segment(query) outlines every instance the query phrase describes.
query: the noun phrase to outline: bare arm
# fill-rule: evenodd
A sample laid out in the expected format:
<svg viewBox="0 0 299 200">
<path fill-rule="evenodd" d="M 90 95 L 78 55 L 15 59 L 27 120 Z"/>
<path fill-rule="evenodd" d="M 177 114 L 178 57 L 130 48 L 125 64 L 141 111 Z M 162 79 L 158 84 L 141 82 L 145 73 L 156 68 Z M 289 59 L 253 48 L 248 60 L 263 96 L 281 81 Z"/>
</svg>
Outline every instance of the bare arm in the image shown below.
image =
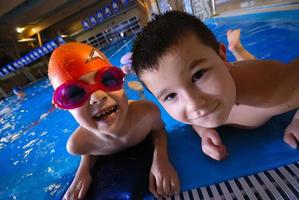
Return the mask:
<svg viewBox="0 0 299 200">
<path fill-rule="evenodd" d="M 206 132 L 207 128 L 202 127 L 193 125 L 192 128 L 193 126 L 193 128 L 201 138 L 205 135 L 203 134 L 207 134 L 207 130 Z"/>
<path fill-rule="evenodd" d="M 81 155 L 81 161 L 74 178 L 71 184 L 68 189 L 64 195 L 63 199 L 65 200 L 74 199 L 80 199 L 84 198 L 88 190 L 91 183 L 92 179 L 90 172 L 94 165 L 97 157 L 95 156 L 84 154 L 86 155 Z M 68 141 L 67 146 L 67 148 L 68 152 L 74 155 L 78 155 L 82 154 L 81 143 L 80 136 L 81 138 L 82 129 L 78 128 L 71 136 Z"/>
<path fill-rule="evenodd" d="M 230 68 L 237 86 L 237 99 L 240 104 L 247 105 L 258 108 L 263 112 L 261 114 L 268 118 L 299 108 L 299 58 L 287 64 L 275 61 L 257 61 L 239 62 L 237 67 Z M 292 121 L 285 131 L 284 141 L 294 148 L 296 148 L 299 140 L 299 118 L 298 110 Z"/>
<path fill-rule="evenodd" d="M 153 120 L 151 132 L 151 138 L 153 143 L 154 149 L 153 159 L 161 158 L 164 160 L 168 160 L 167 145 L 167 136 L 164 130 L 164 125 L 161 119 L 160 118 L 160 113 L 157 107 L 156 106 L 152 106 L 153 108 Z"/>
<path fill-rule="evenodd" d="M 76 199 L 83 199 L 85 196 L 90 186 L 92 179 L 91 174 L 90 176 L 90 171 L 94 165 L 94 164 L 96 160 L 96 156 L 84 155 L 81 156 L 81 161 L 71 185 L 70 186 L 64 195 L 63 200 Z"/>
<path fill-rule="evenodd" d="M 167 145 L 167 138 L 166 134 L 162 128 L 161 130 L 153 131 L 151 133 L 151 138 L 153 143 L 154 149 L 153 159 L 162 158 L 160 159 L 168 160 Z"/>
<path fill-rule="evenodd" d="M 70 137 L 67 142 L 67 147 L 66 147 L 68 152 L 73 155 L 102 155 L 111 154 L 111 152 L 107 151 L 105 151 L 103 147 L 105 146 L 102 140 L 97 137 L 93 134 L 89 132 L 85 129 L 81 127 L 78 127 Z"/>
<path fill-rule="evenodd" d="M 80 164 L 77 170 L 76 175 L 82 173 L 80 172 L 86 173 L 88 172 L 89 174 L 92 169 L 97 159 L 97 156 L 87 155 L 82 155 L 81 158 Z"/>
<path fill-rule="evenodd" d="M 160 117 L 160 113 L 158 108 L 153 104 L 150 106 L 151 112 L 151 119 L 153 119 L 152 123 L 151 134 L 151 138 L 154 146 L 153 159 L 150 175 L 150 190 L 155 196 L 159 197 L 163 196 L 164 197 L 168 197 L 177 193 L 179 193 L 179 180 L 176 172 L 169 161 L 168 157 L 167 144 L 167 135 L 164 130 L 164 125 Z"/>
<path fill-rule="evenodd" d="M 254 60 L 243 62 L 237 62 L 233 64 L 237 67 L 232 67 L 230 71 L 233 77 L 237 87 L 237 101 L 241 104 L 258 108 L 263 109 L 264 115 L 270 117 L 295 109 L 299 108 L 299 59 L 287 64 L 275 61 L 263 60 Z"/>
</svg>

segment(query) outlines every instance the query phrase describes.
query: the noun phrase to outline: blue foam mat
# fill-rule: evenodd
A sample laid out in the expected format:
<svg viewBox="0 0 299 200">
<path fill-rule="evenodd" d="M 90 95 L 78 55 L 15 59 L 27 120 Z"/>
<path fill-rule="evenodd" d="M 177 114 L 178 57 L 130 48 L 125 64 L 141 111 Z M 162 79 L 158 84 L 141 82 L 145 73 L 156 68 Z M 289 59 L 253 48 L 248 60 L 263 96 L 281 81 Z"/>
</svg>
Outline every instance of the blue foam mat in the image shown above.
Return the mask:
<svg viewBox="0 0 299 200">
<path fill-rule="evenodd" d="M 295 111 L 291 111 L 282 115 L 274 117 L 264 125 L 256 129 L 247 130 L 224 126 L 217 129 L 221 136 L 223 142 L 227 147 L 229 154 L 228 158 L 223 161 L 215 161 L 203 154 L 201 148 L 199 136 L 194 132 L 190 126 L 177 126 L 167 131 L 170 133 L 168 146 L 170 158 L 178 173 L 181 183 L 181 190 L 183 191 L 239 177 L 248 175 L 297 161 L 299 161 L 299 151 L 290 147 L 283 142 L 283 135 L 285 129 L 292 119 Z"/>
</svg>

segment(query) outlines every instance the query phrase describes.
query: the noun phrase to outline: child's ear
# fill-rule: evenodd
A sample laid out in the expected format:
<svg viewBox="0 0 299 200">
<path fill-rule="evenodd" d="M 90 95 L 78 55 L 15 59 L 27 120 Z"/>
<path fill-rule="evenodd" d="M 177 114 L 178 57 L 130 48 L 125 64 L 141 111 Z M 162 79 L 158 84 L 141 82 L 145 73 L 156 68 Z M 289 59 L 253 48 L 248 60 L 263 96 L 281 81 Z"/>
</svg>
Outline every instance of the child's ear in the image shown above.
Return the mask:
<svg viewBox="0 0 299 200">
<path fill-rule="evenodd" d="M 226 48 L 224 44 L 222 43 L 221 42 L 219 48 L 218 53 L 221 59 L 225 62 L 227 62 L 226 55 Z"/>
</svg>

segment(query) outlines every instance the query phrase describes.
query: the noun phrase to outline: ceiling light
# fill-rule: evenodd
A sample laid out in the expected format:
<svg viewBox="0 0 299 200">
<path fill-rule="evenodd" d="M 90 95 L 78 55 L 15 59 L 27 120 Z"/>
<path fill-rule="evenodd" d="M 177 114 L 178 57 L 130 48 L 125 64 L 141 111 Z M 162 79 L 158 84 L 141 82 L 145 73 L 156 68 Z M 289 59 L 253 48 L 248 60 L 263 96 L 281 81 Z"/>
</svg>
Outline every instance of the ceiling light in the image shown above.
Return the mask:
<svg viewBox="0 0 299 200">
<path fill-rule="evenodd" d="M 31 30 L 33 33 L 37 33 L 37 29 L 36 28 L 32 28 Z"/>
<path fill-rule="evenodd" d="M 22 33 L 25 29 L 26 28 L 17 27 L 16 30 L 18 33 Z"/>
<path fill-rule="evenodd" d="M 37 39 L 33 38 L 24 38 L 17 41 L 20 42 L 27 42 L 34 41 Z"/>
</svg>

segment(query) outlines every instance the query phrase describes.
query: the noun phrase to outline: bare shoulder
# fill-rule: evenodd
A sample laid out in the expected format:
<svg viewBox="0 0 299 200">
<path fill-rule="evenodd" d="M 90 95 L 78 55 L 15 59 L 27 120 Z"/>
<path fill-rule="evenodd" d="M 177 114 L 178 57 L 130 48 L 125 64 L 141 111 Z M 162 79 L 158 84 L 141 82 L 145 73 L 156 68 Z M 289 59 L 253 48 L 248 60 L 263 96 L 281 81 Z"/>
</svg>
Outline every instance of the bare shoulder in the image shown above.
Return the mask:
<svg viewBox="0 0 299 200">
<path fill-rule="evenodd" d="M 299 65 L 296 65 L 296 62 L 292 63 L 286 64 L 276 61 L 270 61 L 252 60 L 250 61 L 238 62 L 234 64 L 230 71 L 236 83 L 236 87 L 240 90 L 236 92 L 245 92 L 249 95 L 249 92 L 253 92 L 259 94 L 266 92 L 272 92 L 272 90 L 283 85 L 280 84 L 291 84 L 292 81 L 298 80 Z"/>
<path fill-rule="evenodd" d="M 86 130 L 81 127 L 78 127 L 72 134 L 69 138 L 67 142 L 67 148 L 68 152 L 74 155 L 82 155 L 87 153 L 88 151 L 87 146 L 88 148 L 88 143 L 90 143 L 90 136 L 89 138 L 87 133 L 86 135 Z"/>
<path fill-rule="evenodd" d="M 270 109 L 276 114 L 293 109 L 298 108 L 299 90 L 299 59 L 298 59 L 286 64 L 277 61 L 263 60 L 253 60 L 233 63 L 230 71 L 236 84 L 237 92 L 237 100 L 242 104 Z M 283 107 L 287 107 L 287 109 L 283 109 Z"/>
<path fill-rule="evenodd" d="M 134 116 L 135 120 L 137 118 L 139 122 L 140 122 L 145 125 L 146 124 L 148 124 L 151 129 L 162 129 L 160 128 L 165 126 L 164 125 L 161 119 L 160 112 L 158 106 L 153 103 L 153 102 L 145 100 L 141 100 L 137 101 L 134 101 L 134 105 L 131 106 L 134 107 L 131 111 L 134 110 Z"/>
<path fill-rule="evenodd" d="M 262 75 L 266 75 L 270 73 L 272 74 L 276 74 L 280 72 L 286 72 L 284 73 L 291 72 L 298 72 L 299 68 L 299 58 L 288 63 L 283 63 L 278 61 L 272 60 L 254 60 L 242 61 L 231 63 L 231 71 L 233 74 L 238 73 L 242 74 L 246 72 L 247 73 L 254 74 L 262 72 L 268 72 Z"/>
<path fill-rule="evenodd" d="M 130 107 L 135 108 L 133 109 L 138 109 L 140 112 L 145 113 L 150 113 L 148 112 L 152 113 L 159 112 L 159 108 L 152 102 L 147 100 L 137 100 L 139 101 L 135 101 L 129 102 Z"/>
</svg>

